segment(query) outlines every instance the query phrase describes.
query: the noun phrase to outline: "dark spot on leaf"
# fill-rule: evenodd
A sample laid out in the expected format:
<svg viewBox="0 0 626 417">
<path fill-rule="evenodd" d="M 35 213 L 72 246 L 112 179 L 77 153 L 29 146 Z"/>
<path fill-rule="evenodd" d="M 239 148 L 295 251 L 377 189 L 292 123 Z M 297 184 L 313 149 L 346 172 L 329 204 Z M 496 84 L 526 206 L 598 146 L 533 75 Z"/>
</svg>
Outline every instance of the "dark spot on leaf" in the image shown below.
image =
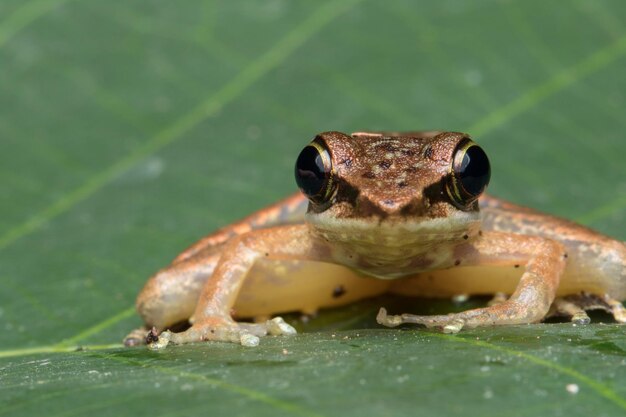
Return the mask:
<svg viewBox="0 0 626 417">
<path fill-rule="evenodd" d="M 459 266 L 461 264 L 461 260 L 456 259 L 454 264 L 456 265 L 454 266 Z"/>
<path fill-rule="evenodd" d="M 514 268 L 518 268 L 521 266 L 519 264 L 515 264 L 514 267 Z"/>
<path fill-rule="evenodd" d="M 466 233 L 464 236 L 463 234 L 463 239 L 465 240 L 469 239 L 469 237 Z"/>
</svg>

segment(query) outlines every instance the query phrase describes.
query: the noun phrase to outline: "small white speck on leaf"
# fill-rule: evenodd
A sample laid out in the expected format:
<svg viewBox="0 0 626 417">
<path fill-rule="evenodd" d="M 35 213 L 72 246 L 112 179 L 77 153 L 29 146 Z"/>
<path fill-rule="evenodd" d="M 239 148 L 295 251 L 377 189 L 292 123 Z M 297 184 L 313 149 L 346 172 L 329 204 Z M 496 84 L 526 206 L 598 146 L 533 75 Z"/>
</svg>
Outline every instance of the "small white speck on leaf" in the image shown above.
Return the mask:
<svg viewBox="0 0 626 417">
<path fill-rule="evenodd" d="M 486 388 L 483 394 L 483 398 L 488 400 L 493 398 L 494 394 L 491 388 Z"/>
<path fill-rule="evenodd" d="M 403 383 L 409 380 L 409 375 L 403 375 L 396 378 L 398 383 Z"/>
<path fill-rule="evenodd" d="M 566 387 L 566 391 L 574 395 L 578 393 L 579 391 L 579 387 L 577 384 L 573 384 L 567 384 Z"/>
<path fill-rule="evenodd" d="M 465 73 L 464 76 L 466 83 L 471 86 L 477 86 L 481 84 L 483 80 L 483 76 L 481 72 L 477 70 L 470 70 Z"/>
</svg>

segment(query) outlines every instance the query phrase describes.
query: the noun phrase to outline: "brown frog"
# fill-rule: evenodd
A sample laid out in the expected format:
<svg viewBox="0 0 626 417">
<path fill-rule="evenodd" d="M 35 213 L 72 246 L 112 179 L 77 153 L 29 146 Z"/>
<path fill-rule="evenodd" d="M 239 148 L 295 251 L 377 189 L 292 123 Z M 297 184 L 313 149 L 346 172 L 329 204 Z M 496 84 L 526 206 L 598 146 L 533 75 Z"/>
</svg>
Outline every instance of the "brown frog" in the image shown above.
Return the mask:
<svg viewBox="0 0 626 417">
<path fill-rule="evenodd" d="M 301 192 L 207 236 L 180 254 L 171 264 L 150 279 L 137 298 L 137 309 L 147 326 L 126 336 L 127 346 L 146 341 L 155 350 L 168 345 L 210 340 L 235 342 L 254 347 L 265 334 L 295 334 L 295 330 L 279 317 L 268 318 L 277 313 L 298 310 L 309 313 L 323 307 L 339 305 L 386 292 L 431 296 L 500 293 L 497 301 L 486 307 L 448 315 L 430 316 L 403 315 L 390 317 L 383 308 L 377 317 L 378 323 L 392 327 L 404 323 L 417 323 L 455 333 L 465 327 L 541 322 L 549 314 L 564 315 L 581 324 L 590 321 L 584 310 L 598 308 L 611 312 L 618 322 L 626 322 L 626 312 L 619 300 L 626 298 L 626 248 L 625 244 L 568 221 L 483 195 L 490 178 L 490 163 L 485 153 L 467 134 L 451 132 L 364 133 L 323 132 L 301 151 L 296 163 L 295 176 Z M 166 330 L 175 323 L 187 320 L 192 326 L 179 334 Z M 257 323 L 235 322 L 235 317 L 256 317 Z"/>
</svg>

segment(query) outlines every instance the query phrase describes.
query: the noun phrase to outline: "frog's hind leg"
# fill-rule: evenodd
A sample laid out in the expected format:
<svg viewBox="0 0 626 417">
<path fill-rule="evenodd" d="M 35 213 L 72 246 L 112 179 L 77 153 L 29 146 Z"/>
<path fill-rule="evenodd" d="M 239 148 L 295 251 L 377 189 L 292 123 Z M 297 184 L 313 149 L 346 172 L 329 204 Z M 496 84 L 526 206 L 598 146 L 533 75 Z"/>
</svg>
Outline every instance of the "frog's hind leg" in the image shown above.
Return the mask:
<svg viewBox="0 0 626 417">
<path fill-rule="evenodd" d="M 612 315 L 615 320 L 619 323 L 626 323 L 626 309 L 622 303 L 612 298 L 606 294 L 602 296 L 590 293 L 584 292 L 579 294 L 556 298 L 548 317 L 554 316 L 569 317 L 572 322 L 579 324 L 587 324 L 591 321 L 585 311 L 599 310 L 604 311 Z"/>
<path fill-rule="evenodd" d="M 449 333 L 455 333 L 466 327 L 513 324 L 522 324 L 538 322 L 545 318 L 554 299 L 561 275 L 565 265 L 565 248 L 556 241 L 538 237 L 495 232 L 483 232 L 482 236 L 471 242 L 457 246 L 454 251 L 454 264 L 466 266 L 478 265 L 485 266 L 493 265 L 498 266 L 525 264 L 525 270 L 516 289 L 509 299 L 490 306 L 447 315 L 423 316 L 408 314 L 389 316 L 382 308 L 377 318 L 378 323 L 391 327 L 406 323 L 420 324 L 430 327 L 438 327 Z"/>
</svg>

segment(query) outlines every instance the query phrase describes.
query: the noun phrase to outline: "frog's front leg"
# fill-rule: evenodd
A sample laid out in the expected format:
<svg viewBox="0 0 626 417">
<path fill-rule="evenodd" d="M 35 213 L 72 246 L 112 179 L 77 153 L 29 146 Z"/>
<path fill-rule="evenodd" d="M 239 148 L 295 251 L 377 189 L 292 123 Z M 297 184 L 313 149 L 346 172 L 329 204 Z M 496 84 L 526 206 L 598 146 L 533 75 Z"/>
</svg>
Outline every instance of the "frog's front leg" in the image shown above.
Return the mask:
<svg viewBox="0 0 626 417">
<path fill-rule="evenodd" d="M 280 260 L 294 259 L 303 260 L 323 260 L 326 250 L 311 236 L 308 225 L 291 225 L 255 230 L 232 239 L 223 247 L 220 259 L 213 272 L 211 279 L 207 280 L 202 290 L 195 310 L 193 324 L 188 330 L 180 333 L 164 332 L 160 335 L 151 335 L 152 341 L 149 347 L 157 349 L 165 346 L 169 343 L 181 344 L 207 340 L 235 342 L 250 346 L 258 345 L 258 337 L 267 334 L 292 334 L 296 331 L 278 317 L 262 324 L 238 323 L 231 318 L 231 311 L 244 281 L 256 261 L 262 258 Z"/>
<path fill-rule="evenodd" d="M 449 315 L 419 316 L 408 314 L 389 316 L 382 308 L 376 320 L 381 324 L 392 327 L 405 323 L 414 323 L 432 327 L 441 327 L 445 332 L 454 333 L 465 327 L 473 327 L 490 325 L 523 324 L 541 321 L 547 314 L 551 305 L 554 300 L 560 277 L 564 269 L 567 255 L 562 244 L 546 238 L 496 232 L 484 232 L 475 241 L 460 245 L 455 250 L 455 265 L 470 266 L 475 265 L 486 266 L 525 265 L 525 270 L 515 291 L 508 300 L 488 307 L 475 309 Z"/>
</svg>

